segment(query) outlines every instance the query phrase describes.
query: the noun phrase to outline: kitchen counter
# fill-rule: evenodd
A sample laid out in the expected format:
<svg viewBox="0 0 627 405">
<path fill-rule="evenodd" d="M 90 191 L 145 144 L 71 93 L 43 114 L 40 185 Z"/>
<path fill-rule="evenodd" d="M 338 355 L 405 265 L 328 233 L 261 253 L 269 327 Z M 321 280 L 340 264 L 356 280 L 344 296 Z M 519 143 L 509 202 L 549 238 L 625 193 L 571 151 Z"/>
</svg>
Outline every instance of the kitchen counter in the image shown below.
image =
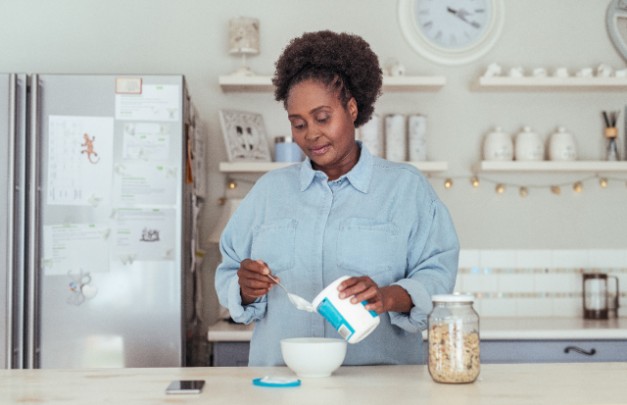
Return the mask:
<svg viewBox="0 0 627 405">
<path fill-rule="evenodd" d="M 585 320 L 578 318 L 480 318 L 480 332 L 482 340 L 541 340 L 576 339 L 597 340 L 627 340 L 627 318 L 623 317 L 618 319 L 604 320 Z M 238 342 L 249 342 L 252 336 L 253 325 L 232 324 L 225 321 L 220 321 L 208 329 L 208 341 L 213 342 L 221 342 L 225 341 Z"/>
<path fill-rule="evenodd" d="M 253 386 L 251 382 L 253 378 L 269 375 L 280 376 L 293 375 L 288 368 L 181 368 L 70 370 L 0 370 L 0 404 L 125 404 L 240 404 L 247 403 L 280 405 L 284 404 L 295 405 L 345 403 L 362 404 L 385 403 L 394 398 L 395 403 L 419 403 L 423 405 L 475 404 L 486 405 L 561 405 L 586 405 L 627 404 L 627 398 L 623 386 L 627 378 L 627 363 L 598 363 L 590 364 L 565 364 L 482 365 L 479 379 L 473 384 L 451 385 L 434 383 L 431 379 L 426 366 L 341 367 L 331 377 L 303 379 L 300 388 L 265 388 Z M 166 395 L 164 391 L 169 382 L 175 379 L 204 379 L 206 384 L 202 394 L 180 395 Z"/>
</svg>

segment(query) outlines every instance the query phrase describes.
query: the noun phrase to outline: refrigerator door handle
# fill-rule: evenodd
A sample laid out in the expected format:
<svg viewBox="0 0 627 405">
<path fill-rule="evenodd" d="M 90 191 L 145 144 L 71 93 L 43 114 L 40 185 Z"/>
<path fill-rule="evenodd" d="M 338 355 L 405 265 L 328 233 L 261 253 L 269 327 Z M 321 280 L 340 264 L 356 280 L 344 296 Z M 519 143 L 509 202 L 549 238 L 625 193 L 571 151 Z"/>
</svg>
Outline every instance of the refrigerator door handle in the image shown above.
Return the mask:
<svg viewBox="0 0 627 405">
<path fill-rule="evenodd" d="M 38 316 L 39 310 L 38 306 L 39 276 L 39 254 L 38 250 L 40 213 L 39 204 L 40 199 L 39 192 L 40 187 L 39 170 L 40 149 L 39 138 L 39 78 L 37 74 L 33 74 L 30 79 L 30 103 L 28 140 L 27 199 L 27 240 L 26 301 L 26 329 L 25 366 L 30 369 L 39 367 L 39 329 Z"/>
<path fill-rule="evenodd" d="M 14 326 L 15 319 L 14 296 L 15 274 L 16 271 L 14 258 L 15 248 L 15 212 L 14 201 L 15 179 L 15 142 L 17 135 L 17 126 L 16 122 L 17 106 L 17 76 L 12 73 L 9 77 L 9 125 L 8 154 L 9 158 L 8 167 L 8 186 L 9 194 L 7 197 L 8 208 L 7 223 L 7 230 L 9 235 L 6 253 L 6 262 L 9 266 L 7 273 L 6 300 L 8 318 L 5 332 L 7 369 L 15 368 L 14 359 Z"/>
</svg>

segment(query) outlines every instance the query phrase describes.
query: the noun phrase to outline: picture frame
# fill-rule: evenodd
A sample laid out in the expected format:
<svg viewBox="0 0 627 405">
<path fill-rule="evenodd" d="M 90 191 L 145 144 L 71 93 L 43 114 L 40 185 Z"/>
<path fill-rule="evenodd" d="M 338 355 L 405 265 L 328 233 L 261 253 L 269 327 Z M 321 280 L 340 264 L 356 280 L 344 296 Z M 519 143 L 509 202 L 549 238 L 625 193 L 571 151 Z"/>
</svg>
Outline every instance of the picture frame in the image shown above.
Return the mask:
<svg viewBox="0 0 627 405">
<path fill-rule="evenodd" d="M 244 161 L 255 161 L 264 162 L 271 161 L 271 156 L 263 116 L 257 113 L 236 110 L 223 109 L 219 111 L 220 121 L 225 142 L 228 160 L 231 162 Z"/>
</svg>

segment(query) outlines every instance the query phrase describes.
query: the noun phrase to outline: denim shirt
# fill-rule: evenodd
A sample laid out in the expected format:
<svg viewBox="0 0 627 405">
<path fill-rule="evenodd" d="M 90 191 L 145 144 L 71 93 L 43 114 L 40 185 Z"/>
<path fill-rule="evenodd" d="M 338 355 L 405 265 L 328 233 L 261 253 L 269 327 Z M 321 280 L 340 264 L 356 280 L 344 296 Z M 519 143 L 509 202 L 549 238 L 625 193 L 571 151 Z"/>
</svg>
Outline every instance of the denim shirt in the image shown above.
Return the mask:
<svg viewBox="0 0 627 405">
<path fill-rule="evenodd" d="M 280 339 L 290 337 L 340 337 L 336 330 L 320 314 L 296 310 L 288 300 L 284 291 L 276 287 L 250 305 L 242 305 L 237 273 L 241 261 L 247 258 L 263 260 L 290 291 L 310 301 L 327 285 L 340 276 L 369 276 L 380 286 L 399 285 L 407 291 L 414 305 L 408 313 L 387 312 L 381 315 L 381 323 L 371 334 L 359 343 L 349 345 L 344 365 L 401 364 L 423 363 L 421 331 L 427 328 L 427 317 L 432 307 L 431 295 L 452 292 L 457 272 L 459 249 L 458 238 L 448 211 L 423 175 L 414 166 L 391 162 L 374 156 L 358 141 L 361 151 L 359 161 L 350 172 L 331 182 L 324 173 L 312 169 L 310 160 L 266 173 L 254 185 L 228 223 L 222 235 L 220 245 L 222 260 L 216 271 L 215 285 L 220 303 L 228 309 L 232 318 L 240 323 L 256 322 L 250 348 L 249 366 L 284 366 L 280 350 Z"/>
</svg>

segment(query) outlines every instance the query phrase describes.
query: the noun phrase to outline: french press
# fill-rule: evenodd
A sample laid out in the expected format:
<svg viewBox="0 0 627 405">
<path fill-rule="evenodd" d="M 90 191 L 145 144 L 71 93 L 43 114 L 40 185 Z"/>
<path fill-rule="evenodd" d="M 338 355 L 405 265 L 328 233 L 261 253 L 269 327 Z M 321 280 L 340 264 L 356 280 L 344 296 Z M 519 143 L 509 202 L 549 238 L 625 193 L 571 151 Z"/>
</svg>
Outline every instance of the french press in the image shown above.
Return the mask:
<svg viewBox="0 0 627 405">
<path fill-rule="evenodd" d="M 584 319 L 609 319 L 610 316 L 617 317 L 619 290 L 619 283 L 617 277 L 595 272 L 596 273 L 583 273 L 583 303 Z M 614 288 L 610 290 L 609 283 L 609 279 L 615 279 Z"/>
</svg>

